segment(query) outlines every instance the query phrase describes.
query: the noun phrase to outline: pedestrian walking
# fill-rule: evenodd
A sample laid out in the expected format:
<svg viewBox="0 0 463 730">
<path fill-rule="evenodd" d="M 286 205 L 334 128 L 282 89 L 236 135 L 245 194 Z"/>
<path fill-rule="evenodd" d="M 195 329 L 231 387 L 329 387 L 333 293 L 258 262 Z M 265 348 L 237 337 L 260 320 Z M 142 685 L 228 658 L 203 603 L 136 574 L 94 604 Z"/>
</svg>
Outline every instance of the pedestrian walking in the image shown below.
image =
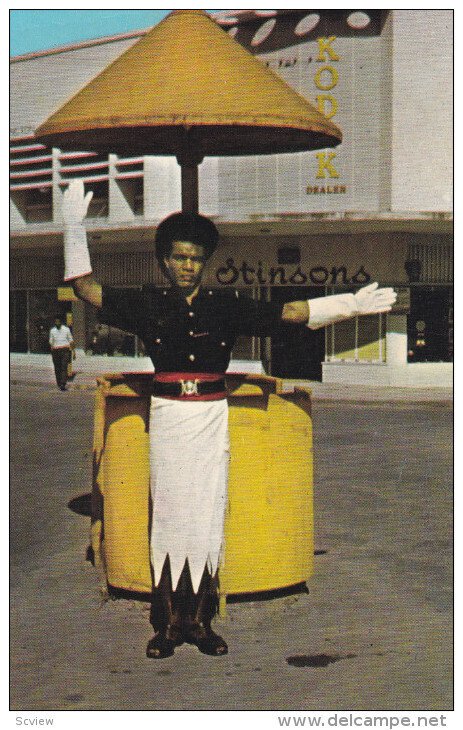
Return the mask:
<svg viewBox="0 0 463 730">
<path fill-rule="evenodd" d="M 49 336 L 49 341 L 56 379 L 57 384 L 61 391 L 65 391 L 69 373 L 67 368 L 72 361 L 72 355 L 74 344 L 72 334 L 69 328 L 63 324 L 61 319 L 58 316 L 55 320 L 55 325 L 50 329 Z"/>
<path fill-rule="evenodd" d="M 99 284 L 93 277 L 83 221 L 93 193 L 84 195 L 83 181 L 72 181 L 65 193 L 63 205 L 64 233 L 65 280 L 72 282 L 76 295 L 98 309 L 100 321 L 140 336 L 154 365 L 150 418 L 150 483 L 152 506 L 150 552 L 154 583 L 152 599 L 151 620 L 155 633 L 145 650 L 149 658 L 163 658 L 173 654 L 176 647 L 186 642 L 197 646 L 201 652 L 216 656 L 226 654 L 228 650 L 225 640 L 211 629 L 211 622 L 218 608 L 218 579 L 226 503 L 229 454 L 228 417 L 225 376 L 235 341 L 239 335 L 276 336 L 283 323 L 314 329 L 353 316 L 390 311 L 396 296 L 391 288 L 379 289 L 376 283 L 362 288 L 358 292 L 283 304 L 248 299 L 231 290 L 216 293 L 201 286 L 204 270 L 219 241 L 219 234 L 213 222 L 199 214 L 177 213 L 166 218 L 156 229 L 155 255 L 170 285 L 164 289 L 119 291 Z"/>
</svg>

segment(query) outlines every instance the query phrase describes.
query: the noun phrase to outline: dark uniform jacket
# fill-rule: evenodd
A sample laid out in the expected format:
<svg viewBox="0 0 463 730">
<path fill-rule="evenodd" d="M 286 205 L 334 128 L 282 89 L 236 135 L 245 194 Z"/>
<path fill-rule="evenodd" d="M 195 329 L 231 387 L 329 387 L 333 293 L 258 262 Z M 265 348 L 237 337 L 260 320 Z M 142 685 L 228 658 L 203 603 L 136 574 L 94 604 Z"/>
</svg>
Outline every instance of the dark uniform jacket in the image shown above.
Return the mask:
<svg viewBox="0 0 463 730">
<path fill-rule="evenodd" d="M 191 305 L 175 289 L 119 290 L 103 286 L 103 307 L 100 311 L 100 319 L 103 323 L 117 327 L 137 335 L 141 338 L 157 372 L 186 372 L 221 373 L 227 370 L 235 340 L 240 335 L 270 336 L 275 333 L 281 325 L 282 304 L 257 301 L 242 296 L 233 290 L 215 291 L 201 288 Z"/>
</svg>

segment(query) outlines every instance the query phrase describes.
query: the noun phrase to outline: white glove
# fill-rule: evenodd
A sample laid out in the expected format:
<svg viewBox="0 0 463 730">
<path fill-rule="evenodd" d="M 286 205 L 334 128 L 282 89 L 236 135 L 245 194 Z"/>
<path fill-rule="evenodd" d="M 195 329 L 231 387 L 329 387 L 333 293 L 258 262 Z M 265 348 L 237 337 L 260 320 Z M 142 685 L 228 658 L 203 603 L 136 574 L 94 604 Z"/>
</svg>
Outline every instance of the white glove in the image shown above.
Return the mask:
<svg viewBox="0 0 463 730">
<path fill-rule="evenodd" d="M 356 315 L 376 314 L 390 311 L 397 298 L 397 293 L 390 287 L 378 289 L 378 282 L 374 283 L 364 287 L 357 292 L 354 296 L 356 301 L 357 309 Z"/>
<path fill-rule="evenodd" d="M 378 283 L 376 282 L 362 288 L 355 294 L 348 293 L 308 300 L 310 313 L 307 326 L 311 329 L 315 329 L 356 316 L 389 312 L 397 298 L 396 292 L 390 287 L 378 289 Z"/>
<path fill-rule="evenodd" d="M 91 191 L 84 196 L 84 184 L 82 180 L 73 180 L 63 194 L 62 212 L 64 223 L 64 255 L 65 267 L 64 280 L 69 281 L 78 277 L 90 274 L 92 270 L 87 243 L 86 230 L 82 223 L 93 195 Z"/>
</svg>

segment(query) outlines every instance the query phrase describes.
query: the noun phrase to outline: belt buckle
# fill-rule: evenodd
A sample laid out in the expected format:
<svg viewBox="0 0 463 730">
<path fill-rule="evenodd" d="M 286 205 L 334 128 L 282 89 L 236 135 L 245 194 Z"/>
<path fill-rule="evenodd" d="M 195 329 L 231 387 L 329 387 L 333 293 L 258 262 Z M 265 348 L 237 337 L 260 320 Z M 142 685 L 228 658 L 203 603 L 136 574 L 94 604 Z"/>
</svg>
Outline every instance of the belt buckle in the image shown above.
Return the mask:
<svg viewBox="0 0 463 730">
<path fill-rule="evenodd" d="M 198 388 L 198 382 L 199 384 L 198 378 L 194 380 L 180 380 L 181 388 L 181 396 L 188 396 L 199 395 Z"/>
</svg>

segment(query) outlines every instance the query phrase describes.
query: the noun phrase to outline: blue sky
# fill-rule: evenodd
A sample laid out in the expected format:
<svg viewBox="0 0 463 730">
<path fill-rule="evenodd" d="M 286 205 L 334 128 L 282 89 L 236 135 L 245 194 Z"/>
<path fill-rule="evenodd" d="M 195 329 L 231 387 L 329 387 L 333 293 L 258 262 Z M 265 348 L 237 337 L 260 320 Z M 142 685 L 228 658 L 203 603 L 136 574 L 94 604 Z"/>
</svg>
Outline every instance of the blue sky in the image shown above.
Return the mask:
<svg viewBox="0 0 463 730">
<path fill-rule="evenodd" d="M 170 10 L 65 10 L 32 10 L 12 9 L 10 13 L 10 55 L 13 56 L 98 37 L 116 34 L 148 27 L 158 23 Z"/>
</svg>

